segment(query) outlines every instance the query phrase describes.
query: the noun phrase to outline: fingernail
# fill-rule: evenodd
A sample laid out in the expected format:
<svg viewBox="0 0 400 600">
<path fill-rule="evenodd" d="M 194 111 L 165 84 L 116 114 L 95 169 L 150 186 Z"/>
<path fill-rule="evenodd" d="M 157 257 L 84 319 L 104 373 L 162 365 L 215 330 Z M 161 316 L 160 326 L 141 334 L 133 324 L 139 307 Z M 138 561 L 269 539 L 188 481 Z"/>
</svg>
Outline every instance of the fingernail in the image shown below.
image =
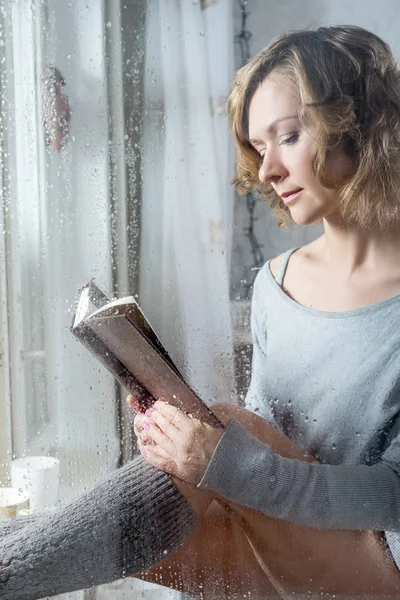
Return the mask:
<svg viewBox="0 0 400 600">
<path fill-rule="evenodd" d="M 146 451 L 144 450 L 141 451 L 143 456 L 146 458 L 148 457 L 148 455 Z"/>
<path fill-rule="evenodd" d="M 147 421 L 146 424 L 145 422 L 143 426 L 146 430 L 150 429 L 150 425 Z"/>
<path fill-rule="evenodd" d="M 147 416 L 151 416 L 154 410 L 155 409 L 148 409 L 145 411 L 145 415 Z"/>
</svg>

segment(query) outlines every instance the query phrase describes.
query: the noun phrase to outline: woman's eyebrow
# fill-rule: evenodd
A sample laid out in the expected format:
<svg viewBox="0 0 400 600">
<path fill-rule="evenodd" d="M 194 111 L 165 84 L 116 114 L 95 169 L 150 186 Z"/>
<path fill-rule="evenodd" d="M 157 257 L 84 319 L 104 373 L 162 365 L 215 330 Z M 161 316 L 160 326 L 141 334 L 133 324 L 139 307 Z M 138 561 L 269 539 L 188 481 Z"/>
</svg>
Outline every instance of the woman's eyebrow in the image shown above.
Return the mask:
<svg viewBox="0 0 400 600">
<path fill-rule="evenodd" d="M 296 115 L 285 116 L 277 119 L 268 125 L 264 130 L 265 132 L 270 133 L 273 131 L 277 123 L 287 120 L 293 119 L 297 119 L 298 121 L 298 115 L 294 114 Z M 252 144 L 257 143 L 261 143 L 263 140 L 257 138 L 253 138 L 248 141 Z"/>
</svg>

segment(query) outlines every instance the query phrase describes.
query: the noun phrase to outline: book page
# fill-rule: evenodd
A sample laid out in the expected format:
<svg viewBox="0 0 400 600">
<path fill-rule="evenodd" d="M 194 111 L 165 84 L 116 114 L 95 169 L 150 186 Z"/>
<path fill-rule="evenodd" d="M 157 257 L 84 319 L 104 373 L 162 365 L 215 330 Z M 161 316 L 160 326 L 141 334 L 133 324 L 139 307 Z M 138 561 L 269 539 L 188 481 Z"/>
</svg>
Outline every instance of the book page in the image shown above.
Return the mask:
<svg viewBox="0 0 400 600">
<path fill-rule="evenodd" d="M 118 307 L 124 305 L 133 305 L 137 306 L 137 302 L 133 296 L 129 296 L 112 301 L 105 304 L 99 308 L 94 304 L 91 298 L 90 287 L 86 286 L 80 293 L 78 304 L 76 309 L 73 327 L 75 327 L 86 318 L 94 316 L 114 307 Z"/>
<path fill-rule="evenodd" d="M 89 307 L 91 303 L 89 296 L 89 288 L 85 287 L 80 294 L 78 304 L 76 309 L 74 323 L 74 327 L 83 320 L 89 311 Z"/>
<path fill-rule="evenodd" d="M 90 318 L 109 310 L 110 309 L 114 307 L 118 307 L 124 305 L 133 305 L 137 306 L 137 302 L 133 296 L 129 296 L 122 298 L 112 301 L 108 303 L 102 307 L 96 310 L 92 313 L 90 314 Z"/>
</svg>

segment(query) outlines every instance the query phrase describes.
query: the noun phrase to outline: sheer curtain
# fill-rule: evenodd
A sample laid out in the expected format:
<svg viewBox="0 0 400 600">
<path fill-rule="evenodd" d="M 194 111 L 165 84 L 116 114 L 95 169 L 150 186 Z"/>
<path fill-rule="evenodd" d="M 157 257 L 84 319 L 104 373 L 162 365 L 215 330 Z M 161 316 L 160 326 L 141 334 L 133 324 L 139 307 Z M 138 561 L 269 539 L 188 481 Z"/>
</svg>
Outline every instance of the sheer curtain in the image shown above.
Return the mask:
<svg viewBox="0 0 400 600">
<path fill-rule="evenodd" d="M 172 356 L 200 396 L 207 401 L 235 401 L 233 346 L 229 294 L 229 262 L 232 214 L 232 196 L 229 184 L 233 162 L 224 107 L 233 67 L 232 7 L 228 0 L 212 3 L 168 1 L 149 2 L 146 47 L 145 100 L 143 163 L 143 197 L 142 202 L 140 294 L 141 303 Z"/>
<path fill-rule="evenodd" d="M 6 404 L 0 410 L 7 419 L 5 454 L 10 448 L 15 457 L 32 454 L 48 454 L 60 457 L 63 487 L 62 499 L 70 498 L 117 466 L 120 453 L 115 383 L 109 375 L 72 336 L 69 329 L 75 292 L 91 278 L 108 294 L 116 284 L 115 262 L 128 253 L 123 240 L 115 248 L 115 212 L 123 213 L 138 198 L 126 198 L 111 175 L 112 152 L 127 141 L 110 99 L 124 90 L 111 89 L 109 70 L 127 68 L 126 64 L 113 65 L 106 47 L 106 32 L 116 24 L 108 19 L 112 7 L 121 6 L 95 0 L 61 2 L 57 0 L 5 0 L 2 7 L 5 63 L 1 63 L 3 96 L 8 100 L 1 116 L 4 133 L 3 155 L 5 172 L 3 209 L 6 255 L 0 256 L 4 310 L 9 317 L 10 390 L 7 381 L 1 382 Z M 146 313 L 191 384 L 206 401 L 235 401 L 235 391 L 229 293 L 229 256 L 233 204 L 229 184 L 233 164 L 224 108 L 233 66 L 232 6 L 228 0 L 211 3 L 148 0 L 143 138 L 136 151 L 142 153 L 142 196 L 140 298 Z M 70 107 L 69 136 L 58 139 L 44 113 L 53 107 L 55 98 L 44 98 L 49 72 L 60 78 L 62 93 Z M 144 597 L 171 598 L 178 594 L 129 580 L 93 591 L 100 600 L 143 590 Z"/>
</svg>

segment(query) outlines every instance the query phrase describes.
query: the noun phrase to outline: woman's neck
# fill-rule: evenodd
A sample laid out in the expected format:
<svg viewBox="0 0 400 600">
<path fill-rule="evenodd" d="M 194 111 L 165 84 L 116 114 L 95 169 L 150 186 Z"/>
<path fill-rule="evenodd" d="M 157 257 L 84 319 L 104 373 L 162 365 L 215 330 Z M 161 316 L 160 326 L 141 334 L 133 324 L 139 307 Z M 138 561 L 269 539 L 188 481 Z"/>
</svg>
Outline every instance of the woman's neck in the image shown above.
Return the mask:
<svg viewBox="0 0 400 600">
<path fill-rule="evenodd" d="M 390 230 L 363 231 L 341 227 L 337 222 L 324 220 L 324 233 L 319 242 L 321 257 L 326 263 L 335 264 L 343 273 L 348 275 L 360 269 L 384 269 L 396 267 L 400 272 L 400 222 L 396 223 Z"/>
</svg>

